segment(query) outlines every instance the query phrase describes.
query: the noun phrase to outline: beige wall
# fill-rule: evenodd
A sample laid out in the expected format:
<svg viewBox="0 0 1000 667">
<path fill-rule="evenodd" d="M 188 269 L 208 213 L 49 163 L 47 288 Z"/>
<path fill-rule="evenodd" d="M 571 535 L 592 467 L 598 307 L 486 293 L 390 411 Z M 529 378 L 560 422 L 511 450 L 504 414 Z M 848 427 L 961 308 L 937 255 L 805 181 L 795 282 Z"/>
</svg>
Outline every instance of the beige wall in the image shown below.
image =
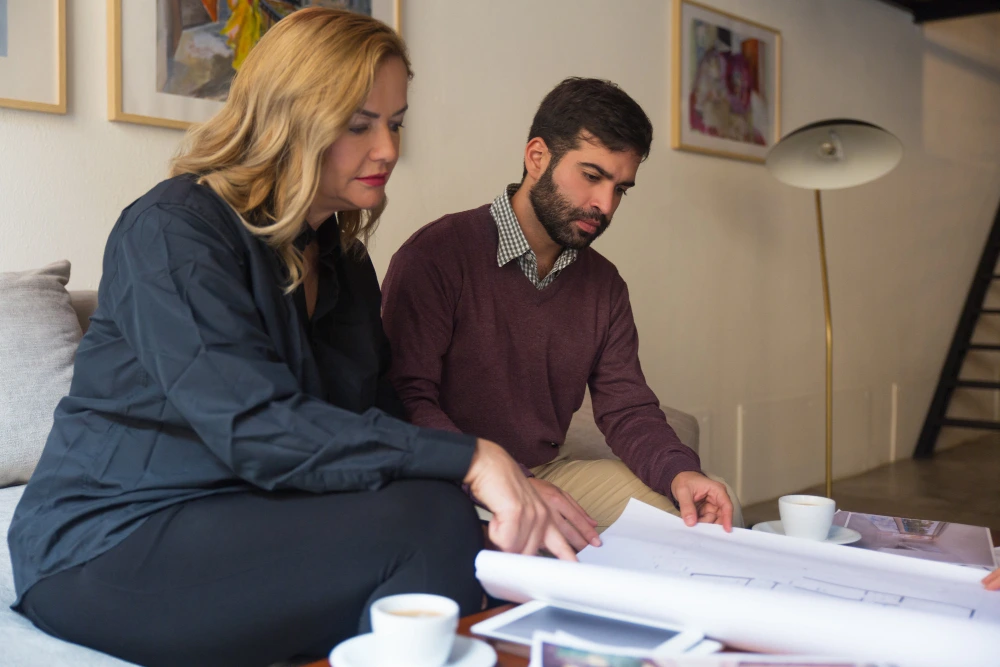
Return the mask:
<svg viewBox="0 0 1000 667">
<path fill-rule="evenodd" d="M 663 402 L 693 412 L 702 420 L 704 463 L 736 484 L 747 503 L 817 482 L 822 478 L 823 318 L 811 194 L 774 182 L 761 166 L 672 151 L 668 146 L 669 13 L 667 0 L 404 0 L 404 27 L 416 70 L 402 158 L 389 189 L 392 201 L 372 253 L 381 273 L 394 249 L 418 226 L 444 213 L 483 204 L 520 175 L 520 152 L 535 106 L 547 90 L 567 74 L 615 79 L 643 105 L 657 129 L 653 153 L 598 249 L 618 264 L 631 289 L 647 377 Z M 900 136 L 907 149 L 901 167 L 877 183 L 826 195 L 827 235 L 835 326 L 836 472 L 842 476 L 910 453 L 1000 192 L 1000 26 L 997 15 L 919 28 L 905 14 L 874 0 L 713 0 L 716 6 L 781 29 L 785 46 L 783 115 L 786 131 L 822 117 L 857 117 L 882 125 Z M 0 109 L 0 271 L 22 268 L 68 256 L 73 262 L 77 289 L 97 285 L 104 240 L 120 209 L 160 178 L 180 136 L 174 131 L 109 123 L 105 119 L 105 3 L 101 0 L 69 1 L 69 114 L 66 118 Z M 993 411 L 993 397 L 985 396 L 972 408 Z M 991 377 L 994 365 L 980 364 L 977 371 Z"/>
</svg>

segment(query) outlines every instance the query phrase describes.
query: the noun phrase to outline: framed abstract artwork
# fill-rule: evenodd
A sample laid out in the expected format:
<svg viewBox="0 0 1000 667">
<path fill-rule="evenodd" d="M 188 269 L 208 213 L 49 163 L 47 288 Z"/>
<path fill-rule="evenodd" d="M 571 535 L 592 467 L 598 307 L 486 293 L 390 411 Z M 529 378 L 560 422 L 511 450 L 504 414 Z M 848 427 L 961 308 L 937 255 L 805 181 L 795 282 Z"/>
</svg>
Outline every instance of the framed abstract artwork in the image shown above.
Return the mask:
<svg viewBox="0 0 1000 667">
<path fill-rule="evenodd" d="M 66 0 L 0 0 L 0 107 L 65 114 L 67 109 L 66 94 Z"/>
<path fill-rule="evenodd" d="M 781 103 L 781 34 L 777 30 L 689 0 L 674 0 L 673 27 L 673 85 L 671 141 L 672 148 L 762 163 L 769 148 L 780 139 Z"/>
<path fill-rule="evenodd" d="M 140 1 L 107 0 L 108 26 L 108 112 L 110 120 L 181 129 L 208 119 L 220 109 L 228 94 L 230 84 L 242 61 L 264 33 L 281 18 L 306 7 L 315 6 L 342 8 L 370 15 L 400 30 L 400 0 L 144 0 Z"/>
</svg>

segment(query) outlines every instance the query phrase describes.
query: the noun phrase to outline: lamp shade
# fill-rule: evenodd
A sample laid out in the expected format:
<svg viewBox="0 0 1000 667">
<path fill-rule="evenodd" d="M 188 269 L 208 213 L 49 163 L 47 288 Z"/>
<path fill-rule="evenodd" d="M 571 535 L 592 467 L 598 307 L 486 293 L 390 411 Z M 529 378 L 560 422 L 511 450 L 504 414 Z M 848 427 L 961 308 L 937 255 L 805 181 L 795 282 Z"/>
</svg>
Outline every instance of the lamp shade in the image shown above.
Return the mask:
<svg viewBox="0 0 1000 667">
<path fill-rule="evenodd" d="M 830 119 L 809 124 L 798 129 L 786 136 L 771 148 L 766 157 L 766 167 L 779 181 L 795 187 L 821 190 L 847 188 L 873 181 L 891 171 L 901 160 L 903 148 L 899 139 L 881 127 L 866 122 L 849 119 Z"/>
</svg>

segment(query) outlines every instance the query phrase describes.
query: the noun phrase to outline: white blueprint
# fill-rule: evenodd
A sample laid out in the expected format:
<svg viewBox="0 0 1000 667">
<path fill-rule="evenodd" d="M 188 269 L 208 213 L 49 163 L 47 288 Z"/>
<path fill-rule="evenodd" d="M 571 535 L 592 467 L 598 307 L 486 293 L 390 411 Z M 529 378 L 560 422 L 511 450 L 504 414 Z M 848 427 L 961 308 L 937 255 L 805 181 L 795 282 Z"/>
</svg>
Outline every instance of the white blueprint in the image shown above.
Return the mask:
<svg viewBox="0 0 1000 667">
<path fill-rule="evenodd" d="M 946 665 L 997 667 L 1000 642 L 1000 592 L 985 591 L 979 582 L 983 572 L 965 567 L 736 529 L 728 535 L 718 526 L 685 527 L 682 521 L 633 499 L 622 517 L 602 535 L 603 547 L 583 549 L 578 563 L 482 550 L 476 559 L 476 573 L 487 592 L 499 598 L 519 602 L 538 600 L 651 619 L 696 630 L 733 648 L 759 652 L 827 655 L 860 660 L 889 662 L 905 667 L 939 667 Z"/>
<path fill-rule="evenodd" d="M 579 556 L 581 562 L 655 574 L 682 577 L 739 587 L 775 590 L 806 595 L 822 595 L 855 602 L 923 611 L 952 617 L 1000 624 L 1000 593 L 986 591 L 979 583 L 983 572 L 955 565 L 905 558 L 899 556 L 742 529 L 726 534 L 721 527 L 710 525 L 685 526 L 683 520 L 632 499 L 621 517 L 602 535 L 603 547 L 587 547 Z"/>
</svg>

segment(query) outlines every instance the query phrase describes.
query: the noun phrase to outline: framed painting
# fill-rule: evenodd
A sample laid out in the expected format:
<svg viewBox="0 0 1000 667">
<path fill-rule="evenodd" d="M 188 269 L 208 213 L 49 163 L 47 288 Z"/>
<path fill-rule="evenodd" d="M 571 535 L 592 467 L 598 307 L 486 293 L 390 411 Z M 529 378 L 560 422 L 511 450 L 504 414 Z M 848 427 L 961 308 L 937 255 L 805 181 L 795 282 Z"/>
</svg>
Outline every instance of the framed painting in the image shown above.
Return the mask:
<svg viewBox="0 0 1000 667">
<path fill-rule="evenodd" d="M 66 96 L 66 0 L 0 0 L 0 107 L 65 114 L 67 109 Z"/>
<path fill-rule="evenodd" d="M 145 0 L 141 2 L 107 0 L 108 26 L 108 110 L 110 120 L 181 129 L 208 119 L 220 109 L 228 94 L 229 86 L 242 60 L 260 37 L 276 22 L 294 11 L 311 6 L 337 7 L 368 14 L 400 30 L 400 0 Z"/>
<path fill-rule="evenodd" d="M 763 163 L 768 149 L 780 139 L 781 103 L 781 33 L 773 28 L 688 0 L 674 0 L 673 27 L 673 98 L 671 102 L 671 144 L 673 148 L 731 158 Z"/>
</svg>

